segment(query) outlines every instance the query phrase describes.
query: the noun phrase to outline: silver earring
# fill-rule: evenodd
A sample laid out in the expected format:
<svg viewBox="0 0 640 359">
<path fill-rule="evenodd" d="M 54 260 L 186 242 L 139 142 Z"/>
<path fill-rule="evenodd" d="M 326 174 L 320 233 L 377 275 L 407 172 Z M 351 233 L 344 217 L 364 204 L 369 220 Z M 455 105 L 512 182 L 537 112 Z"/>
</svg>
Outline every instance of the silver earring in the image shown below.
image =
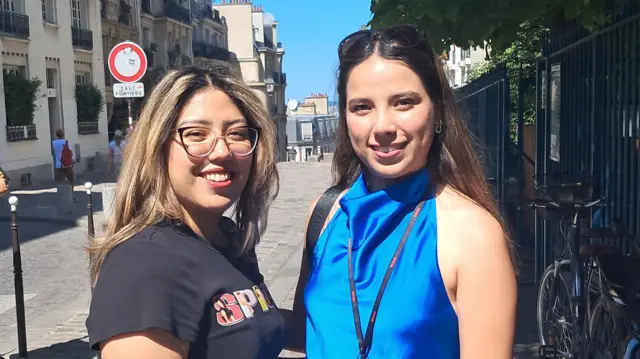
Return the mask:
<svg viewBox="0 0 640 359">
<path fill-rule="evenodd" d="M 439 134 L 443 131 L 442 130 L 443 125 L 441 120 L 435 127 L 435 133 L 437 134 Z"/>
</svg>

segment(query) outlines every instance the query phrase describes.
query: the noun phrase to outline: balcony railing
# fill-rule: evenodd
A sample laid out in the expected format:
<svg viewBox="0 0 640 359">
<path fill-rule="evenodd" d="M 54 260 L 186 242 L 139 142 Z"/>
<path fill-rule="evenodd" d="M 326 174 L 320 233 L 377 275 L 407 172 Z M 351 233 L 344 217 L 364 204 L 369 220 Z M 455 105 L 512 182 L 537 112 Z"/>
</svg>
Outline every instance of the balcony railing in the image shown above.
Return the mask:
<svg viewBox="0 0 640 359">
<path fill-rule="evenodd" d="M 197 19 L 208 19 L 212 20 L 221 24 L 222 22 L 221 17 L 220 19 L 219 11 L 217 10 L 212 9 L 211 6 L 206 5 L 206 6 L 199 7 L 196 11 L 195 9 L 193 13 Z"/>
<path fill-rule="evenodd" d="M 14 142 L 32 140 L 37 140 L 36 124 L 31 124 L 24 126 L 6 126 L 6 137 L 8 142 Z"/>
<path fill-rule="evenodd" d="M 186 8 L 177 3 L 173 2 L 169 0 L 169 1 L 164 4 L 164 13 L 166 17 L 182 22 L 186 24 L 191 24 L 192 21 L 190 11 Z"/>
<path fill-rule="evenodd" d="M 193 42 L 193 51 L 194 57 L 201 57 L 218 60 L 225 61 L 229 61 L 230 57 L 230 53 L 228 50 L 219 47 L 212 44 L 208 44 L 201 42 Z"/>
<path fill-rule="evenodd" d="M 78 122 L 78 134 L 81 135 L 99 134 L 99 124 L 98 120 L 93 122 Z"/>
<path fill-rule="evenodd" d="M 29 17 L 25 15 L 7 11 L 0 11 L 0 33 L 4 34 L 8 34 L 12 36 L 24 38 L 28 38 L 30 36 L 29 23 Z"/>
<path fill-rule="evenodd" d="M 93 40 L 92 31 L 75 27 L 71 27 L 72 37 L 72 44 L 74 47 L 89 50 L 93 50 Z"/>
<path fill-rule="evenodd" d="M 142 0 L 141 7 L 141 11 L 144 13 L 151 14 L 151 0 Z"/>
</svg>

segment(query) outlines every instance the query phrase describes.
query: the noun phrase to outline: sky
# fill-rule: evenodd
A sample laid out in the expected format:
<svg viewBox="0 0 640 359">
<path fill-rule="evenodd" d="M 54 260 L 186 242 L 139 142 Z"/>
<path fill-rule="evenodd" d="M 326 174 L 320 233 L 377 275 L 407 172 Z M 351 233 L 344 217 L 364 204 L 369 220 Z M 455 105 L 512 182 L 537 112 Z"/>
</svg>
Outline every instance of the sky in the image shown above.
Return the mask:
<svg viewBox="0 0 640 359">
<path fill-rule="evenodd" d="M 332 101 L 335 97 L 335 78 L 338 61 L 337 56 L 337 46 L 343 38 L 353 32 L 357 31 L 371 19 L 370 7 L 371 0 L 326 0 L 322 1 L 302 0 L 253 0 L 254 5 L 263 5 L 263 11 L 273 14 L 278 24 L 278 41 L 282 43 L 285 50 L 283 61 L 283 70 L 287 77 L 286 100 L 294 98 L 300 100 L 312 93 L 326 93 Z"/>
</svg>

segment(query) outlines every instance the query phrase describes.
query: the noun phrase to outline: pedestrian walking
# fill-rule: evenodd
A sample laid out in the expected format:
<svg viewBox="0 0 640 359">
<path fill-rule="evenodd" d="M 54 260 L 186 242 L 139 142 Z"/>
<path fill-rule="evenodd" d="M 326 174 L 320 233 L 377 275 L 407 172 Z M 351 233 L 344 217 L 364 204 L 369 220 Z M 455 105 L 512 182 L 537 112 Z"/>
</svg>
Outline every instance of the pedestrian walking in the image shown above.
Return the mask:
<svg viewBox="0 0 640 359">
<path fill-rule="evenodd" d="M 480 358 L 511 359 L 515 323 L 516 289 L 512 244 L 505 233 L 506 229 L 465 125 L 457 110 L 455 99 L 437 55 L 419 29 L 407 24 L 380 30 L 363 30 L 347 36 L 338 47 L 339 66 L 338 85 L 339 107 L 339 128 L 333 162 L 335 185 L 313 204 L 293 312 L 289 320 L 293 332 L 306 340 L 306 354 L 308 359 L 329 358 Z"/>
<path fill-rule="evenodd" d="M 126 140 L 123 139 L 123 134 L 121 130 L 116 130 L 114 133 L 114 137 L 112 141 L 108 145 L 109 149 L 108 156 L 107 172 L 109 175 L 117 177 L 119 174 L 122 161 L 123 153 L 124 149 L 126 145 Z"/>
<path fill-rule="evenodd" d="M 91 347 L 101 351 L 101 359 L 168 358 L 214 358 L 243 359 L 276 358 L 284 345 L 284 321 L 267 289 L 259 269 L 254 248 L 266 227 L 268 209 L 278 190 L 278 177 L 275 158 L 275 127 L 258 96 L 226 65 L 217 65 L 211 68 L 188 67 L 168 73 L 149 95 L 127 149 L 116 190 L 114 206 L 104 237 L 93 241 L 89 248 L 91 273 L 94 288 L 87 325 Z M 235 221 L 222 215 L 236 203 Z"/>
<path fill-rule="evenodd" d="M 54 176 L 56 181 L 61 184 L 66 183 L 71 186 L 71 194 L 73 201 L 77 200 L 73 194 L 73 190 L 75 177 L 73 153 L 67 139 L 65 139 L 65 134 L 63 129 L 58 129 L 55 131 L 56 139 L 52 141 L 52 146 L 55 158 L 55 170 Z"/>
</svg>

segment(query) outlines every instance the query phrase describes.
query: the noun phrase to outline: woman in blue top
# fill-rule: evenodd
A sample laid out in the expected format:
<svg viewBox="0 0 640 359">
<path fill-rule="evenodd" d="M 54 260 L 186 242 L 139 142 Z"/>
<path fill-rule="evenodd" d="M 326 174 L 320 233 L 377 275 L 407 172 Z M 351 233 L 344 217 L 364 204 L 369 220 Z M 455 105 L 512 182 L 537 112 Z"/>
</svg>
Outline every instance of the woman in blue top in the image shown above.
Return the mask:
<svg viewBox="0 0 640 359">
<path fill-rule="evenodd" d="M 333 164 L 335 185 L 344 189 L 333 206 L 322 196 L 319 203 L 330 208 L 322 233 L 303 258 L 293 314 L 289 321 L 293 336 L 306 332 L 306 354 L 309 359 L 326 358 L 419 358 L 424 359 L 469 358 L 511 359 L 515 321 L 516 285 L 512 245 L 463 121 L 457 111 L 454 97 L 438 58 L 420 31 L 411 26 L 403 25 L 380 31 L 365 30 L 349 35 L 339 46 L 340 63 L 338 85 L 340 122 Z"/>
</svg>

